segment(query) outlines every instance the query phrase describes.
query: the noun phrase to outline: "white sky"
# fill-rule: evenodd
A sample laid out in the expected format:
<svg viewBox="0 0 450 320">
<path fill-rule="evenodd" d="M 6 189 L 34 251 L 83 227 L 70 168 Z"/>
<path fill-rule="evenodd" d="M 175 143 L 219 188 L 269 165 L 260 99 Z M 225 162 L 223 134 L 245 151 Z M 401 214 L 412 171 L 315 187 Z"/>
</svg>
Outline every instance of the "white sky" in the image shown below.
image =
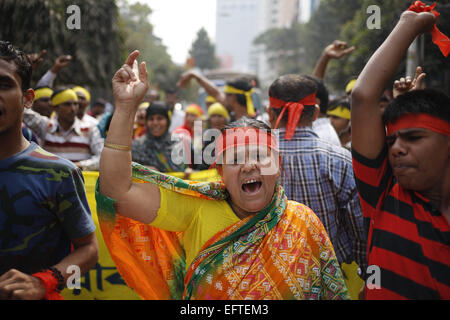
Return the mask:
<svg viewBox="0 0 450 320">
<path fill-rule="evenodd" d="M 154 32 L 157 37 L 161 38 L 164 45 L 168 48 L 168 52 L 175 63 L 184 65 L 188 56 L 189 51 L 198 31 L 204 26 L 211 40 L 214 42 L 216 29 L 216 0 L 128 0 L 129 3 L 141 2 L 147 4 L 153 11 L 150 17 L 150 22 L 154 27 Z"/>
</svg>

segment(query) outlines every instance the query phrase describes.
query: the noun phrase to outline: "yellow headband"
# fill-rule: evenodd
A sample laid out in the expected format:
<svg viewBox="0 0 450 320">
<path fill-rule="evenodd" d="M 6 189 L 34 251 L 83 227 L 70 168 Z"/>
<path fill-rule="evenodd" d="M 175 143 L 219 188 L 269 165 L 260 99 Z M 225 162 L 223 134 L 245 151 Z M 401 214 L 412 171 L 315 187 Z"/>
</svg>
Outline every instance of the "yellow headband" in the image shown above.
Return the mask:
<svg viewBox="0 0 450 320">
<path fill-rule="evenodd" d="M 207 96 L 206 98 L 206 102 L 210 103 L 214 103 L 217 102 L 215 98 L 211 96 Z"/>
<path fill-rule="evenodd" d="M 215 103 L 209 107 L 208 112 L 208 116 L 210 117 L 214 115 L 219 115 L 225 117 L 228 121 L 230 118 L 230 116 L 228 112 L 224 106 L 222 104 L 218 103 Z"/>
<path fill-rule="evenodd" d="M 34 101 L 36 101 L 43 98 L 51 98 L 51 97 L 53 94 L 53 90 L 49 88 L 41 88 L 34 91 L 35 92 L 35 96 Z"/>
<path fill-rule="evenodd" d="M 252 88 L 250 91 L 245 91 L 237 89 L 228 85 L 226 85 L 225 88 L 225 93 L 228 94 L 239 94 L 244 95 L 246 96 L 247 106 L 247 112 L 250 116 L 254 116 L 256 114 L 251 96 L 254 91 Z"/>
<path fill-rule="evenodd" d="M 77 86 L 72 89 L 72 90 L 76 92 L 76 93 L 80 93 L 84 94 L 84 97 L 85 95 L 87 101 L 90 102 L 91 100 L 91 96 L 89 92 L 89 91 L 84 88 L 80 86 Z"/>
<path fill-rule="evenodd" d="M 144 102 L 140 104 L 138 108 L 138 110 L 140 110 L 147 109 L 150 105 L 150 103 L 148 102 Z"/>
<path fill-rule="evenodd" d="M 53 106 L 56 106 L 69 101 L 74 100 L 77 102 L 78 102 L 78 97 L 75 92 L 71 89 L 67 89 L 57 94 L 52 98 L 52 102 Z"/>
<path fill-rule="evenodd" d="M 350 120 L 351 120 L 351 111 L 348 109 L 342 106 L 339 106 L 335 109 L 327 112 L 327 115 L 331 116 L 335 116 L 343 119 Z"/>
<path fill-rule="evenodd" d="M 347 84 L 346 91 L 347 94 L 351 92 L 355 86 L 357 81 L 356 79 L 354 80 L 352 80 Z"/>
</svg>

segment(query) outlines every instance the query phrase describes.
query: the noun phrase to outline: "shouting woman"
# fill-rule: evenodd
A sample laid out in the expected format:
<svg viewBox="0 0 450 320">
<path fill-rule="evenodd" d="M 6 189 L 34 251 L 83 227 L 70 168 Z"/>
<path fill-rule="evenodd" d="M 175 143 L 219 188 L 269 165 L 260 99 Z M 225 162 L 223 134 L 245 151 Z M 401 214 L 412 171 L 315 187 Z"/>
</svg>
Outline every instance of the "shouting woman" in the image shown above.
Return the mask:
<svg viewBox="0 0 450 320">
<path fill-rule="evenodd" d="M 130 149 L 134 114 L 149 85 L 145 62 L 138 66 L 136 59 L 140 54 L 136 51 L 130 55 L 125 65 L 116 73 L 113 82 L 116 110 L 102 156 L 97 196 L 100 222 L 105 241 L 119 271 L 129 285 L 145 299 L 202 299 L 216 300 L 271 299 L 276 300 L 299 299 L 348 299 L 349 295 L 330 240 L 321 222 L 308 207 L 288 200 L 278 180 L 280 175 L 277 139 L 262 122 L 245 118 L 225 128 L 216 140 L 215 160 L 222 181 L 214 183 L 199 183 L 173 178 L 132 163 Z"/>
</svg>

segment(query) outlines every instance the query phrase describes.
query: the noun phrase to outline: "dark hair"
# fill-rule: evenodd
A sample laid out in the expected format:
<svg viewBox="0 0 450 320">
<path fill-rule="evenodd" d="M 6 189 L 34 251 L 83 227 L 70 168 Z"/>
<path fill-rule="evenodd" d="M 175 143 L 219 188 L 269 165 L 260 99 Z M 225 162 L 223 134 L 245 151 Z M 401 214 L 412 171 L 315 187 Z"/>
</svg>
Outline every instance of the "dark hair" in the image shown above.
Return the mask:
<svg viewBox="0 0 450 320">
<path fill-rule="evenodd" d="M 432 89 L 426 89 L 424 90 L 411 91 L 399 96 L 388 105 L 384 113 L 383 118 L 384 123 L 392 123 L 402 116 L 409 113 L 416 114 L 423 113 L 431 115 L 444 120 L 450 123 L 450 97 L 446 94 L 444 92 Z"/>
<path fill-rule="evenodd" d="M 246 92 L 250 91 L 253 87 L 250 79 L 246 77 L 240 77 L 233 80 L 227 82 L 227 85 L 237 89 L 240 90 L 246 91 Z M 241 94 L 236 94 L 237 100 L 238 103 L 243 106 L 247 107 L 247 100 L 245 95 Z"/>
<path fill-rule="evenodd" d="M 166 103 L 161 101 L 155 101 L 150 104 L 146 111 L 146 120 L 148 120 L 150 116 L 158 114 L 163 116 L 167 118 L 168 122 L 168 127 L 170 127 L 170 119 L 169 112 L 170 110 Z"/>
<path fill-rule="evenodd" d="M 329 107 L 327 111 L 332 111 L 340 107 L 347 108 L 345 109 L 351 110 L 351 106 L 349 97 L 341 97 L 332 100 L 329 105 Z"/>
<path fill-rule="evenodd" d="M 320 112 L 325 115 L 327 111 L 329 106 L 329 92 L 326 86 L 325 85 L 323 80 L 314 76 L 309 75 L 305 75 L 304 77 L 313 81 L 316 83 L 317 87 L 316 97 L 320 100 Z"/>
<path fill-rule="evenodd" d="M 271 128 L 265 123 L 261 121 L 246 117 L 242 118 L 229 124 L 223 128 L 221 132 L 224 134 L 226 130 L 238 128 L 252 128 L 262 130 L 267 132 L 271 132 Z M 284 172 L 284 165 L 282 161 L 280 161 L 281 167 L 280 165 L 280 170 Z"/>
<path fill-rule="evenodd" d="M 32 89 L 34 90 L 37 91 L 35 90 L 46 89 L 51 89 L 53 92 L 53 89 L 51 87 L 47 86 L 38 86 Z"/>
<path fill-rule="evenodd" d="M 178 94 L 178 90 L 173 88 L 169 88 L 171 89 L 168 89 L 164 91 L 165 95 L 172 94 Z"/>
<path fill-rule="evenodd" d="M 100 105 L 101 106 L 106 107 L 107 102 L 105 102 L 107 101 L 101 98 L 100 98 L 96 100 L 95 100 L 94 104 L 92 106 Z"/>
<path fill-rule="evenodd" d="M 287 75 L 279 77 L 270 87 L 269 90 L 269 96 L 283 101 L 290 102 L 297 102 L 310 95 L 317 92 L 317 84 L 307 76 L 299 75 Z M 312 122 L 314 116 L 315 110 L 315 105 L 313 106 L 305 106 L 302 117 L 301 119 L 305 119 Z M 272 109 L 278 117 L 281 113 L 282 109 Z M 286 112 L 283 118 L 286 122 L 288 118 L 288 113 Z"/>
<path fill-rule="evenodd" d="M 244 117 L 227 125 L 221 130 L 223 134 L 226 130 L 238 128 L 252 128 L 270 131 L 271 129 L 267 124 L 261 121 L 246 117 Z"/>
<path fill-rule="evenodd" d="M 13 47 L 11 43 L 4 41 L 0 41 L 0 59 L 4 60 L 8 62 L 12 62 L 15 64 L 17 73 L 21 79 L 22 85 L 22 91 L 24 92 L 31 87 L 32 67 L 31 63 L 29 59 L 25 53 Z"/>
</svg>

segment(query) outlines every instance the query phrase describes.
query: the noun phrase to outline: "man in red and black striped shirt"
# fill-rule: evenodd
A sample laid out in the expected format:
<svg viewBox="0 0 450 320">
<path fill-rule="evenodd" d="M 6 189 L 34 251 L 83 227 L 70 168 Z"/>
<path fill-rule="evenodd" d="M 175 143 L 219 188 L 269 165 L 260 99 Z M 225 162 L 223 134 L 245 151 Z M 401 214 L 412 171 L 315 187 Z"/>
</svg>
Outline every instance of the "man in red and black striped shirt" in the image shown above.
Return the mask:
<svg viewBox="0 0 450 320">
<path fill-rule="evenodd" d="M 354 169 L 368 233 L 368 265 L 377 267 L 371 270 L 379 271 L 379 288 L 366 285 L 365 299 L 450 299 L 450 97 L 436 90 L 419 90 L 409 92 L 395 99 L 382 116 L 378 104 L 379 99 L 411 44 L 417 36 L 431 29 L 437 20 L 432 13 L 417 13 L 409 11 L 403 14 L 397 26 L 371 59 L 360 76 L 352 94 L 352 140 Z"/>
</svg>

